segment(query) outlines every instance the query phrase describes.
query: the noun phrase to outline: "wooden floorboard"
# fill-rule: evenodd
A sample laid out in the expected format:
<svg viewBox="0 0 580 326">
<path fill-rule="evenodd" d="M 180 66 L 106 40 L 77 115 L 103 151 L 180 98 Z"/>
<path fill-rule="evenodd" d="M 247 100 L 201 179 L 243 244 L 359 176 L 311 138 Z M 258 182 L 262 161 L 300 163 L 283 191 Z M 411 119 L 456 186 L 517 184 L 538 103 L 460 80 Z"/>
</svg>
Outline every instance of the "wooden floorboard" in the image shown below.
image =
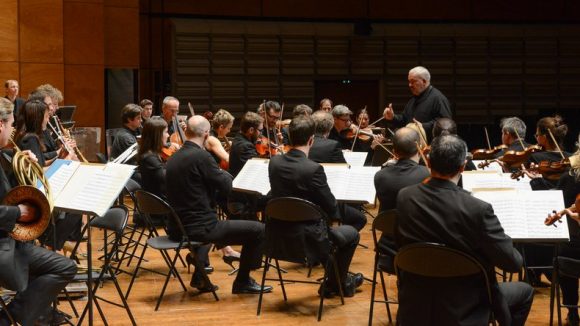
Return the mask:
<svg viewBox="0 0 580 326">
<path fill-rule="evenodd" d="M 360 290 L 353 298 L 345 298 L 345 305 L 340 305 L 340 298 L 326 299 L 322 322 L 317 324 L 316 317 L 319 299 L 317 295 L 318 285 L 293 283 L 286 285 L 288 301 L 284 303 L 280 286 L 272 281 L 267 282 L 275 287 L 273 292 L 265 295 L 261 316 L 256 316 L 258 295 L 232 295 L 231 288 L 234 277 L 226 275 L 231 268 L 221 260 L 221 252 L 214 251 L 210 253 L 211 264 L 216 269 L 210 276 L 212 281 L 219 286 L 218 294 L 221 301 L 216 302 L 210 293 L 198 294 L 196 290 L 189 287 L 190 275 L 185 267 L 178 263 L 179 270 L 189 291 L 183 292 L 176 279 L 170 280 L 164 299 L 158 311 L 153 311 L 164 280 L 162 276 L 146 271 L 141 272 L 135 284 L 129 299 L 129 303 L 136 320 L 139 325 L 274 325 L 367 325 L 368 320 L 371 284 L 365 281 Z M 372 218 L 369 217 L 369 223 L 361 232 L 361 243 L 367 245 L 369 249 L 358 247 L 350 271 L 363 273 L 367 277 L 372 278 L 372 264 L 374 257 L 371 230 Z M 533 306 L 527 325 L 547 325 L 549 314 L 549 288 L 537 288 Z M 110 325 L 130 325 L 129 319 L 123 309 L 103 303 L 103 307 Z M 308 268 L 294 264 L 283 263 L 282 267 L 288 269 L 287 278 L 306 279 Z M 148 250 L 146 257 L 149 261 L 144 266 L 162 271 L 167 270 L 160 256 L 155 250 Z M 388 325 L 388 320 L 384 304 L 376 303 L 373 325 Z M 119 299 L 112 283 L 107 283 L 98 293 L 104 297 L 113 300 Z M 389 295 L 396 298 L 396 278 L 389 275 L 386 279 Z M 93 232 L 94 249 L 100 247 L 102 232 Z M 120 275 L 119 280 L 124 291 L 127 287 L 130 279 L 127 275 Z M 322 268 L 315 268 L 310 279 L 314 280 L 322 276 Z M 71 314 L 71 310 L 66 302 L 61 301 L 60 309 Z M 77 309 L 82 309 L 86 301 L 74 300 Z M 252 276 L 259 281 L 261 277 L 261 270 L 252 272 Z M 95 308 L 95 325 L 103 325 Z M 393 317 L 395 319 L 397 306 L 391 305 Z M 271 269 L 268 277 L 276 277 L 275 271 Z M 133 271 L 134 264 L 126 270 Z M 95 251 L 95 256 L 101 255 Z M 96 265 L 101 264 L 95 260 Z"/>
</svg>

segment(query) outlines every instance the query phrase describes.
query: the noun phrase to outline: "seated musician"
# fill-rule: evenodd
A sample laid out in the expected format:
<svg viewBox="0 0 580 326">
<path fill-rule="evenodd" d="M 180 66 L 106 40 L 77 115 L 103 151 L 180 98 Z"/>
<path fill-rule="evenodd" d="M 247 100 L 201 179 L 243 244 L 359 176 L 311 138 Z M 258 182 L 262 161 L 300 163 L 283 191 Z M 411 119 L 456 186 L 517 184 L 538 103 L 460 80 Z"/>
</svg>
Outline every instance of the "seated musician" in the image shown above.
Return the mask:
<svg viewBox="0 0 580 326">
<path fill-rule="evenodd" d="M 166 184 L 170 186 L 167 193 L 169 202 L 181 220 L 184 227 L 191 240 L 214 243 L 220 245 L 242 245 L 239 270 L 232 288 L 232 293 L 237 294 L 250 293 L 255 294 L 260 292 L 261 287 L 250 276 L 250 271 L 261 266 L 262 258 L 261 247 L 263 242 L 264 232 L 264 225 L 256 221 L 234 220 L 218 221 L 216 211 L 211 206 L 210 201 L 215 192 L 229 193 L 232 188 L 232 176 L 219 168 L 215 161 L 204 148 L 210 131 L 210 124 L 203 116 L 193 116 L 188 120 L 185 132 L 186 140 L 182 148 L 168 160 L 166 170 Z M 203 284 L 203 279 L 195 270 L 190 285 L 202 291 L 210 291 L 215 290 L 207 284 Z M 170 236 L 179 239 L 178 231 L 170 225 L 168 230 Z M 266 286 L 263 290 L 271 293 L 272 286 Z"/>
<path fill-rule="evenodd" d="M 340 144 L 336 141 L 331 139 L 327 139 L 327 137 L 333 127 L 333 119 L 331 114 L 319 109 L 312 116 L 315 126 L 315 130 L 314 141 L 308 155 L 310 160 L 319 163 L 346 163 Z M 337 215 L 342 223 L 347 225 L 351 225 L 359 231 L 363 229 L 367 222 L 366 217 L 362 211 L 356 207 L 346 204 L 340 204 L 340 214 Z"/>
<path fill-rule="evenodd" d="M 264 129 L 262 132 L 262 136 L 269 137 L 270 141 L 278 146 L 288 144 L 288 136 L 283 129 L 278 128 L 278 122 L 283 119 L 282 114 L 283 114 L 282 109 L 279 103 L 275 101 L 266 101 L 264 110 L 264 103 L 260 104 L 257 113 L 263 118 L 264 122 Z"/>
<path fill-rule="evenodd" d="M 135 104 L 126 104 L 121 111 L 121 118 L 123 127 L 118 130 L 115 135 L 111 150 L 111 156 L 113 159 L 117 157 L 134 144 L 137 143 L 137 138 L 142 123 L 141 114 L 142 110 L 141 107 Z M 135 158 L 133 158 L 124 163 L 134 165 L 137 163 Z"/>
<path fill-rule="evenodd" d="M 293 119 L 289 127 L 289 133 L 292 148 L 287 154 L 273 157 L 270 162 L 269 169 L 271 192 L 272 198 L 283 197 L 296 197 L 308 200 L 319 206 L 326 213 L 329 218 L 335 217 L 338 213 L 338 207 L 334 196 L 331 192 L 322 166 L 308 159 L 308 155 L 313 143 L 315 126 L 313 120 L 308 117 L 299 117 Z M 338 292 L 338 282 L 341 282 L 345 296 L 350 297 L 354 296 L 356 289 L 363 283 L 363 276 L 359 273 L 352 275 L 347 273 L 359 239 L 358 232 L 352 226 L 344 225 L 330 228 L 329 238 L 338 248 L 336 255 L 340 280 L 336 280 L 334 273 L 329 271 L 329 284 L 323 295 L 332 296 Z M 305 232 L 312 231 L 312 236 L 317 237 L 326 232 L 322 231 L 326 226 L 326 221 L 320 221 L 316 226 L 307 225 L 311 228 L 304 228 Z M 324 260 L 324 253 L 321 248 L 314 246 L 308 249 L 313 250 L 312 254 Z"/>
<path fill-rule="evenodd" d="M 147 99 L 142 99 L 140 102 L 140 106 L 142 109 L 142 118 L 144 122 L 150 118 L 151 118 L 153 111 L 153 103 L 151 100 Z"/>
<path fill-rule="evenodd" d="M 510 151 L 521 151 L 528 147 L 528 145 L 525 141 L 526 129 L 526 125 L 520 118 L 516 117 L 509 117 L 501 120 L 500 125 L 502 132 L 501 140 L 504 145 L 508 146 L 508 148 L 498 153 L 496 157 L 502 156 L 505 152 Z"/>
<path fill-rule="evenodd" d="M 432 139 L 442 135 L 457 135 L 457 126 L 454 120 L 450 118 L 439 118 L 434 121 L 432 132 Z M 469 152 L 465 168 L 465 171 L 472 171 L 477 170 L 472 160 L 472 156 Z"/>
<path fill-rule="evenodd" d="M 260 135 L 263 128 L 263 120 L 261 116 L 253 112 L 246 112 L 242 118 L 240 124 L 240 131 L 235 137 L 232 143 L 229 159 L 229 173 L 235 178 L 248 160 L 259 156 L 256 148 L 256 143 Z M 239 219 L 244 219 L 257 220 L 256 214 L 265 204 L 265 199 L 260 198 L 255 195 L 238 192 L 232 192 L 228 199 L 228 210 L 230 213 L 230 218 Z"/>
<path fill-rule="evenodd" d="M 329 113 L 332 111 L 333 106 L 333 102 L 328 98 L 323 98 L 319 103 L 319 104 L 318 110 L 321 110 L 326 112 Z"/>
<path fill-rule="evenodd" d="M 440 243 L 468 254 L 477 259 L 487 271 L 492 284 L 492 305 L 487 302 L 486 286 L 481 278 L 458 278 L 437 280 L 407 273 L 402 274 L 399 280 L 399 301 L 398 322 L 403 325 L 416 325 L 433 324 L 437 325 L 460 324 L 488 325 L 491 309 L 500 325 L 524 325 L 533 302 L 533 288 L 525 283 L 519 282 L 497 283 L 494 270 L 496 266 L 509 272 L 518 272 L 522 266 L 522 257 L 513 246 L 511 238 L 506 235 L 491 205 L 474 197 L 456 185 L 464 168 L 467 150 L 466 143 L 456 136 L 448 135 L 437 137 L 431 144 L 430 161 L 431 177 L 427 182 L 406 187 L 400 191 L 397 198 L 398 222 L 395 230 L 396 242 L 400 247 L 417 242 L 431 242 Z M 419 314 L 418 307 L 422 307 Z"/>
<path fill-rule="evenodd" d="M 212 129 L 210 135 L 206 144 L 206 148 L 222 168 L 227 169 L 229 162 L 229 149 L 231 148 L 231 144 L 227 137 L 233 125 L 234 119 L 233 115 L 224 109 L 219 109 L 216 113 L 211 121 L 212 125 Z"/>
<path fill-rule="evenodd" d="M 357 139 L 355 145 L 355 151 L 368 153 L 364 165 L 369 166 L 371 165 L 374 154 L 375 149 L 378 145 L 384 141 L 384 136 L 381 134 L 373 134 L 372 130 L 369 126 L 369 115 L 366 108 L 359 111 L 356 116 L 354 123 L 364 134 L 360 135 Z M 373 137 L 367 137 L 370 133 Z"/>
<path fill-rule="evenodd" d="M 564 150 L 563 143 L 568 130 L 567 124 L 564 124 L 560 116 L 556 116 L 554 117 L 545 117 L 539 120 L 537 124 L 535 136 L 538 144 L 543 148 L 543 151 L 532 153 L 530 157 L 529 162 L 536 164 L 540 164 L 540 162 L 559 162 L 568 157 L 572 154 Z M 552 179 L 544 178 L 544 182 L 550 183 L 549 187 L 552 188 L 556 186 L 558 179 L 557 175 Z"/>
<path fill-rule="evenodd" d="M 329 134 L 328 138 L 336 141 L 340 143 L 342 149 L 346 149 L 350 150 L 352 143 L 352 139 L 348 139 L 345 134 L 347 132 L 350 130 L 352 121 L 351 122 L 352 111 L 347 107 L 343 105 L 337 105 L 332 109 L 331 113 L 334 119 L 334 125 Z"/>
<path fill-rule="evenodd" d="M 175 151 L 179 149 L 180 145 L 176 143 L 171 141 L 170 138 L 177 130 L 174 121 L 178 121 L 176 119 L 179 112 L 179 100 L 172 96 L 167 96 L 163 99 L 161 111 L 161 116 L 166 122 L 168 126 L 168 133 L 170 137 L 166 140 L 165 147 L 169 148 Z M 185 127 L 185 123 L 179 120 L 179 125 L 183 130 Z"/>
<path fill-rule="evenodd" d="M 14 229 L 16 222 L 27 222 L 32 221 L 36 213 L 36 208 L 25 203 L 15 206 L 0 206 L 0 244 L 2 248 L 0 252 L 0 286 L 18 292 L 8 307 L 9 312 L 20 325 L 33 325 L 38 322 L 59 324 L 63 320 L 57 320 L 58 316 L 54 316 L 50 306 L 57 296 L 75 275 L 77 268 L 73 261 L 52 251 L 36 246 L 31 242 L 22 242 L 13 240 L 8 234 Z M 14 119 L 12 114 L 13 104 L 4 99 L 0 99 L 0 147 L 5 147 L 11 135 Z M 11 188 L 3 169 L 0 169 L 0 190 L 3 198 Z M 0 325 L 11 325 L 6 312 L 0 312 Z M 3 155 L 0 160 L 4 160 Z"/>
</svg>

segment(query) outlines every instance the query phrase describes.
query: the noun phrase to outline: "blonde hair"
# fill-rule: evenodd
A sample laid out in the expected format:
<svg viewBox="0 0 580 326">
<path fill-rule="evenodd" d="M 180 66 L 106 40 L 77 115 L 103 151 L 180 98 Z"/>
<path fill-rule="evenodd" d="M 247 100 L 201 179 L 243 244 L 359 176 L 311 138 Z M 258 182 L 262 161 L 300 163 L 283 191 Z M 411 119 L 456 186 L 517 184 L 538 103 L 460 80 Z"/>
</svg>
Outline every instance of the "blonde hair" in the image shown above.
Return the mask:
<svg viewBox="0 0 580 326">
<path fill-rule="evenodd" d="M 50 84 L 44 84 L 37 87 L 35 90 L 46 94 L 50 97 L 57 100 L 56 104 L 61 103 L 64 99 L 61 91 Z"/>
<path fill-rule="evenodd" d="M 219 126 L 226 126 L 233 122 L 235 118 L 234 117 L 231 113 L 224 109 L 220 109 L 213 115 L 212 124 L 213 129 L 215 130 L 219 128 Z"/>
</svg>

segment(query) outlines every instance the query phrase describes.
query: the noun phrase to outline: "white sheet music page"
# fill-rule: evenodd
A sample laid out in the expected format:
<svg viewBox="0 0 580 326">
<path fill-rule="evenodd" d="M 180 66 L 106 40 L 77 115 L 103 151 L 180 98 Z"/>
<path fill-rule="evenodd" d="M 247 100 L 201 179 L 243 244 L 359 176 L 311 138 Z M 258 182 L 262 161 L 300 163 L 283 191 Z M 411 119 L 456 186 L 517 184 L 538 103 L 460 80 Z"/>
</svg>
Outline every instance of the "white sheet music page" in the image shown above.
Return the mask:
<svg viewBox="0 0 580 326">
<path fill-rule="evenodd" d="M 503 172 L 503 168 L 502 167 L 498 162 L 494 161 L 490 162 L 488 166 L 484 168 L 480 168 L 479 165 L 481 163 L 486 162 L 483 160 L 472 160 L 473 163 L 476 167 L 477 171 L 488 171 Z"/>
<path fill-rule="evenodd" d="M 367 158 L 368 154 L 368 152 L 355 152 L 347 150 L 343 150 L 343 154 L 347 163 L 352 167 L 360 167 L 364 166 L 364 164 Z"/>
<path fill-rule="evenodd" d="M 233 189 L 238 191 L 258 193 L 265 195 L 271 190 L 270 185 L 268 169 L 269 164 L 269 160 L 265 159 L 253 158 L 255 159 L 248 160 L 242 169 L 233 181 Z"/>
<path fill-rule="evenodd" d="M 67 184 L 73 175 L 80 165 L 80 162 L 76 161 L 72 161 L 68 164 L 64 164 L 59 167 L 48 179 L 52 196 L 54 199 L 58 198 L 60 194 Z"/>
<path fill-rule="evenodd" d="M 531 190 L 530 179 L 526 177 L 522 178 L 519 180 L 511 179 L 511 173 L 503 173 L 495 171 L 466 171 L 462 173 L 463 189 L 470 191 L 485 189 L 496 189 L 505 188 L 523 190 Z"/>
<path fill-rule="evenodd" d="M 349 168 L 345 165 L 323 164 L 328 183 L 332 193 L 338 201 L 367 203 L 374 202 L 376 194 L 376 190 L 374 186 L 374 176 L 381 167 L 366 167 L 362 166 Z"/>
<path fill-rule="evenodd" d="M 561 190 L 531 191 L 505 190 L 507 191 L 477 191 L 473 193 L 474 196 L 491 204 L 505 231 L 505 233 L 515 240 L 569 240 L 569 234 L 567 221 L 564 217 L 561 223 L 557 223 L 557 227 L 553 226 L 545 226 L 544 221 L 549 214 L 554 210 L 559 211 L 564 208 L 563 194 Z"/>
</svg>

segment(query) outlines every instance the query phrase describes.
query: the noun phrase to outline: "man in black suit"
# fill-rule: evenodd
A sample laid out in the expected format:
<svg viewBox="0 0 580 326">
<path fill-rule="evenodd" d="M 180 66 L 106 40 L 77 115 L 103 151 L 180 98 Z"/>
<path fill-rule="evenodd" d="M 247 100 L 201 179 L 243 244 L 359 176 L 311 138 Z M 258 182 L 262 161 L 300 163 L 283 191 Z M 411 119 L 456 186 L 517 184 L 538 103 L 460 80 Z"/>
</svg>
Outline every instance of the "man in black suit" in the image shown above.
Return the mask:
<svg viewBox="0 0 580 326">
<path fill-rule="evenodd" d="M 496 158 L 502 156 L 504 152 L 511 151 L 521 151 L 525 149 L 528 145 L 525 141 L 526 129 L 527 129 L 525 124 L 520 118 L 516 117 L 509 117 L 501 120 L 500 125 L 502 132 L 502 144 L 508 146 L 508 148 L 496 154 Z"/>
<path fill-rule="evenodd" d="M 235 178 L 241 170 L 247 161 L 258 156 L 256 148 L 256 143 L 264 127 L 263 120 L 259 114 L 252 112 L 246 112 L 242 118 L 240 125 L 240 131 L 233 140 L 229 158 L 229 173 Z M 257 220 L 256 212 L 265 206 L 265 199 L 261 196 L 233 191 L 228 198 L 228 210 L 230 213 L 229 218 L 238 219 L 242 219 Z"/>
<path fill-rule="evenodd" d="M 44 324 L 53 321 L 50 306 L 57 296 L 75 275 L 77 269 L 75 263 L 68 258 L 41 247 L 36 246 L 31 242 L 21 242 L 13 239 L 8 235 L 14 228 L 16 222 L 23 223 L 30 222 L 35 219 L 36 207 L 23 203 L 16 206 L 0 206 L 0 286 L 18 292 L 14 299 L 7 308 L 20 325 L 32 325 L 42 317 Z M 6 146 L 10 137 L 14 120 L 12 112 L 13 106 L 8 100 L 2 99 L 0 103 L 0 147 Z M 3 169 L 0 168 L 0 198 L 4 198 L 11 188 Z M 5 312 L 0 312 L 0 325 L 9 325 L 10 323 Z M 4 156 L 0 156 L 0 160 L 5 160 Z"/>
<path fill-rule="evenodd" d="M 466 157 L 466 143 L 456 136 L 447 135 L 435 138 L 431 144 L 430 160 L 431 176 L 428 182 L 407 187 L 400 191 L 397 198 L 398 219 L 395 232 L 397 244 L 401 246 L 419 242 L 436 242 L 461 251 L 474 257 L 484 266 L 492 283 L 492 304 L 488 304 L 485 284 L 480 277 L 470 278 L 439 279 L 423 277 L 403 272 L 399 280 L 399 302 L 398 321 L 403 325 L 446 324 L 487 325 L 490 312 L 493 308 L 494 314 L 500 325 L 524 325 L 533 301 L 533 290 L 531 286 L 521 282 L 497 283 L 494 270 L 496 266 L 508 272 L 519 272 L 522 265 L 522 257 L 514 247 L 511 238 L 506 235 L 491 205 L 472 196 L 456 185 L 464 169 Z M 422 307 L 419 314 L 416 307 Z"/>
<path fill-rule="evenodd" d="M 216 162 L 204 148 L 210 131 L 210 123 L 204 117 L 195 115 L 188 120 L 185 132 L 186 140 L 181 149 L 172 156 L 167 163 L 166 170 L 166 181 L 169 186 L 167 192 L 169 202 L 181 220 L 186 232 L 192 241 L 209 242 L 221 245 L 243 245 L 242 249 L 238 274 L 233 284 L 232 293 L 236 294 L 251 293 L 260 293 L 260 286 L 250 276 L 250 270 L 261 267 L 262 256 L 261 251 L 264 234 L 264 227 L 261 223 L 252 221 L 222 221 L 217 219 L 217 213 L 211 205 L 211 201 L 216 191 L 227 194 L 232 190 L 232 176 L 219 168 Z M 197 288 L 201 291 L 211 291 L 215 288 L 203 283 L 203 278 L 197 271 L 192 275 L 191 286 Z M 169 236 L 176 239 L 180 239 L 179 230 L 175 226 L 169 225 Z M 271 293 L 272 287 L 266 286 L 263 291 Z"/>
<path fill-rule="evenodd" d="M 306 199 L 317 205 L 331 218 L 336 217 L 338 213 L 337 202 L 328 185 L 323 166 L 308 159 L 308 155 L 314 140 L 314 121 L 308 117 L 297 117 L 290 122 L 289 131 L 292 148 L 287 154 L 273 157 L 269 165 L 269 172 L 272 197 L 296 197 Z M 336 256 L 340 280 L 343 287 L 345 296 L 354 296 L 356 288 L 362 284 L 363 278 L 362 274 L 349 275 L 348 270 L 357 245 L 359 241 L 359 235 L 356 229 L 348 225 L 330 228 L 329 233 L 330 240 L 338 247 Z M 304 226 L 307 237 L 317 238 L 326 233 L 326 222 L 322 220 L 315 225 L 308 224 Z M 338 292 L 338 283 L 333 272 L 329 271 L 329 285 L 324 295 L 330 296 Z M 324 248 L 310 248 L 318 253 L 320 260 L 324 261 Z"/>
<path fill-rule="evenodd" d="M 334 126 L 334 121 L 332 115 L 320 109 L 311 116 L 315 124 L 315 130 L 314 141 L 308 155 L 309 160 L 319 163 L 346 163 L 339 141 L 327 138 L 331 130 Z M 363 229 L 367 222 L 366 217 L 363 212 L 355 207 L 345 204 L 341 204 L 339 217 L 343 224 L 354 226 L 359 231 Z"/>
</svg>

